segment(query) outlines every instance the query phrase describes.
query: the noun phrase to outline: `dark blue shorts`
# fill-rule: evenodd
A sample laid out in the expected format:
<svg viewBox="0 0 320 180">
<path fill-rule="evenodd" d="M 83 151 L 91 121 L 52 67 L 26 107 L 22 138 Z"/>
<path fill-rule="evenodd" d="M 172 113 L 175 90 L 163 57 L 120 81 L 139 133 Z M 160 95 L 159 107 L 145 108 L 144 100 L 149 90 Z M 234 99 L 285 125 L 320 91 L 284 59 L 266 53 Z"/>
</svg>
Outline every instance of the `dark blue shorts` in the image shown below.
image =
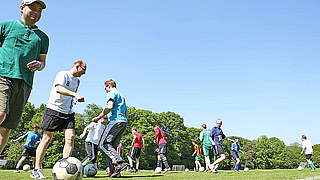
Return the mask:
<svg viewBox="0 0 320 180">
<path fill-rule="evenodd" d="M 232 152 L 232 156 L 236 159 L 240 158 L 239 157 L 237 152 Z"/>
</svg>

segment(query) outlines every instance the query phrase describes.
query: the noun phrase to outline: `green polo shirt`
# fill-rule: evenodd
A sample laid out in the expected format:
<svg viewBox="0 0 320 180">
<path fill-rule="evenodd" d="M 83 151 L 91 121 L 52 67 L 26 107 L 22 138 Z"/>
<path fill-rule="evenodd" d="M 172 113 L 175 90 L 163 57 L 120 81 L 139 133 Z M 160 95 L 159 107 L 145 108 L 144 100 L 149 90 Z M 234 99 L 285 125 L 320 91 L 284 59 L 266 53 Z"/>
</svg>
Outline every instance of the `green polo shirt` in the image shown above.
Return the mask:
<svg viewBox="0 0 320 180">
<path fill-rule="evenodd" d="M 40 54 L 47 54 L 48 50 L 49 43 L 49 39 L 47 35 L 43 32 L 39 30 L 37 26 L 33 26 L 29 27 L 20 20 L 14 21 L 1 21 L 0 24 L 0 76 L 12 78 L 21 79 L 25 81 L 28 85 L 32 87 L 33 82 L 34 72 L 32 72 L 27 68 L 27 64 L 34 60 L 38 60 Z"/>
</svg>

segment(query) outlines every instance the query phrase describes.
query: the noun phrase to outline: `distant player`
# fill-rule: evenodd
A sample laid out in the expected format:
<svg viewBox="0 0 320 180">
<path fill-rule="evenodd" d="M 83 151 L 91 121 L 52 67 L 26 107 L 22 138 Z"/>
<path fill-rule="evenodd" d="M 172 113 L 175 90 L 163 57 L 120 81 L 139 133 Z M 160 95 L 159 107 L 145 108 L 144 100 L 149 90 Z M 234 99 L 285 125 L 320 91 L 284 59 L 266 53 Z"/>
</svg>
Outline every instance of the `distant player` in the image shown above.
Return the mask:
<svg viewBox="0 0 320 180">
<path fill-rule="evenodd" d="M 139 166 L 139 159 L 141 152 L 141 148 L 144 149 L 144 140 L 143 136 L 139 133 L 138 134 L 137 129 L 136 127 L 132 127 L 131 131 L 133 136 L 132 147 L 129 153 L 128 158 L 130 165 L 129 173 L 130 172 L 138 172 Z M 136 160 L 136 166 L 134 170 L 133 163 L 133 158 L 137 159 Z"/>
<path fill-rule="evenodd" d="M 166 144 L 167 144 L 165 136 L 163 132 L 160 128 L 159 125 L 157 125 L 154 127 L 155 131 L 155 136 L 154 143 L 157 143 L 158 147 L 156 150 L 156 151 L 158 154 L 157 166 L 156 170 L 162 167 L 162 162 L 165 166 L 164 173 L 171 170 L 170 165 L 169 167 L 168 161 L 166 157 Z M 155 173 L 160 173 L 156 171 L 155 171 Z"/>
<path fill-rule="evenodd" d="M 27 138 L 26 142 L 25 142 L 21 156 L 21 158 L 18 162 L 16 166 L 16 171 L 15 169 L 14 173 L 20 173 L 19 168 L 27 157 L 27 156 L 31 156 L 33 161 L 33 168 L 35 165 L 36 155 L 36 151 L 35 144 L 38 144 L 41 140 L 42 137 L 41 136 L 38 132 L 39 128 L 39 125 L 37 124 L 32 125 L 33 131 L 28 131 L 27 133 L 13 141 L 14 142 L 19 141 L 23 139 Z"/>
<path fill-rule="evenodd" d="M 240 161 L 240 159 L 238 155 L 238 152 L 242 152 L 243 153 L 240 149 L 239 143 L 239 139 L 235 139 L 231 146 L 232 156 L 236 159 L 236 163 L 234 169 L 235 171 L 239 171 Z"/>
<path fill-rule="evenodd" d="M 192 141 L 194 148 L 194 153 L 191 155 L 195 157 L 195 166 L 196 164 L 195 171 L 197 172 L 199 171 L 201 167 L 200 160 L 201 160 L 200 153 L 200 149 L 195 140 Z"/>
<path fill-rule="evenodd" d="M 206 124 L 202 124 L 202 130 L 199 137 L 200 141 L 202 141 L 203 145 L 203 151 L 205 158 L 206 170 L 207 172 L 211 172 L 210 167 L 209 169 L 210 163 L 210 152 L 212 149 L 212 144 L 209 138 L 210 132 L 207 128 L 207 125 Z"/>
<path fill-rule="evenodd" d="M 312 154 L 313 152 L 312 143 L 310 142 L 311 141 L 306 139 L 308 138 L 304 135 L 301 136 L 302 144 L 303 148 L 302 149 L 301 154 L 305 153 L 306 158 L 309 165 L 311 169 L 311 171 L 314 171 L 315 169 L 315 167 L 311 159 Z"/>
<path fill-rule="evenodd" d="M 123 158 L 124 150 L 123 151 L 123 146 L 121 142 L 119 142 L 117 147 L 117 151 L 122 158 Z"/>
<path fill-rule="evenodd" d="M 224 161 L 226 157 L 222 146 L 222 140 L 225 139 L 226 139 L 226 137 L 221 128 L 222 124 L 222 120 L 221 119 L 217 119 L 216 122 L 216 126 L 212 128 L 209 139 L 212 143 L 217 155 L 219 155 L 219 157 L 214 163 L 210 165 L 210 169 L 212 170 L 212 173 L 216 173 L 220 174 L 221 173 L 217 171 L 219 165 Z M 230 139 L 228 137 L 227 140 L 234 141 Z"/>
<path fill-rule="evenodd" d="M 105 118 L 101 118 L 98 122 L 92 122 L 84 128 L 83 132 L 80 136 L 81 139 L 85 136 L 88 131 L 88 135 L 86 139 L 85 140 L 85 147 L 87 154 L 87 155 L 82 161 L 82 165 L 84 168 L 87 164 L 91 163 L 93 164 L 96 162 L 97 158 L 98 147 L 100 142 L 101 137 L 105 129 L 105 127 L 104 123 L 106 119 Z"/>
</svg>

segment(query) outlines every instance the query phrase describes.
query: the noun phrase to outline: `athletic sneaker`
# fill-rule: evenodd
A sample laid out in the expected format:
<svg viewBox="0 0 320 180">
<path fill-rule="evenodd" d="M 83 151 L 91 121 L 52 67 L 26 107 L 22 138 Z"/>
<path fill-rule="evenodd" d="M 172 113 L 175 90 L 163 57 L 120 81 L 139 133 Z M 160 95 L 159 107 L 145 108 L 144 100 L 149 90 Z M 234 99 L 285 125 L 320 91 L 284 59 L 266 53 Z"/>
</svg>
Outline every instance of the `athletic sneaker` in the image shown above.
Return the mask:
<svg viewBox="0 0 320 180">
<path fill-rule="evenodd" d="M 131 173 L 135 171 L 133 168 L 129 168 L 128 171 L 128 172 L 132 172 Z"/>
<path fill-rule="evenodd" d="M 14 170 L 14 173 L 20 173 L 19 169 L 15 169 L 17 170 Z"/>
<path fill-rule="evenodd" d="M 127 167 L 128 166 L 124 163 L 123 163 L 118 166 L 118 167 L 110 177 L 112 178 L 118 176 L 119 173 Z"/>
<path fill-rule="evenodd" d="M 207 167 L 206 172 L 211 173 L 212 172 L 210 168 L 208 168 Z"/>
<path fill-rule="evenodd" d="M 165 168 L 163 173 L 166 173 L 171 170 L 170 166 L 169 168 Z"/>
<path fill-rule="evenodd" d="M 222 173 L 216 170 L 215 170 L 211 172 L 214 174 L 220 174 Z"/>
<path fill-rule="evenodd" d="M 134 172 L 137 173 L 138 173 L 139 170 L 137 169 L 136 168 Z"/>
<path fill-rule="evenodd" d="M 209 165 L 209 167 L 213 172 L 215 169 L 216 164 L 213 163 Z"/>
<path fill-rule="evenodd" d="M 34 179 L 46 179 L 46 178 L 43 174 L 41 170 L 39 169 L 35 170 L 37 169 L 33 169 L 31 174 L 30 177 Z"/>
</svg>

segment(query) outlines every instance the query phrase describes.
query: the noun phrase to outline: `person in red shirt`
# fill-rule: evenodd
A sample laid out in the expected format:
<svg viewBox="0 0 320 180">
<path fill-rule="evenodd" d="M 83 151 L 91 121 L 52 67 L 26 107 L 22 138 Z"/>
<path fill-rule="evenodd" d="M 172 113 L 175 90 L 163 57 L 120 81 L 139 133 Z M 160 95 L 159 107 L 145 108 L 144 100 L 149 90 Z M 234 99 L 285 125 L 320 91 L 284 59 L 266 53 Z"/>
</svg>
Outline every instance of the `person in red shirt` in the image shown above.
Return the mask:
<svg viewBox="0 0 320 180">
<path fill-rule="evenodd" d="M 158 151 L 157 169 L 156 167 L 155 173 L 160 173 L 162 169 L 162 162 L 165 166 L 164 173 L 171 170 L 167 159 L 165 155 L 166 155 L 166 144 L 167 144 L 165 136 L 163 132 L 160 128 L 159 125 L 157 125 L 154 127 L 155 131 L 155 136 L 154 143 L 157 143 L 158 147 L 156 150 L 157 153 Z"/>
<path fill-rule="evenodd" d="M 136 127 L 132 127 L 131 131 L 133 136 L 132 147 L 130 151 L 128 157 L 127 155 L 130 165 L 130 169 L 127 171 L 132 172 L 136 172 L 137 174 L 139 167 L 139 159 L 141 152 L 141 146 L 143 150 L 144 148 L 144 140 L 143 136 L 139 133 L 138 134 L 137 129 Z M 137 159 L 136 160 L 136 169 L 134 169 L 133 164 L 133 158 Z"/>
</svg>

